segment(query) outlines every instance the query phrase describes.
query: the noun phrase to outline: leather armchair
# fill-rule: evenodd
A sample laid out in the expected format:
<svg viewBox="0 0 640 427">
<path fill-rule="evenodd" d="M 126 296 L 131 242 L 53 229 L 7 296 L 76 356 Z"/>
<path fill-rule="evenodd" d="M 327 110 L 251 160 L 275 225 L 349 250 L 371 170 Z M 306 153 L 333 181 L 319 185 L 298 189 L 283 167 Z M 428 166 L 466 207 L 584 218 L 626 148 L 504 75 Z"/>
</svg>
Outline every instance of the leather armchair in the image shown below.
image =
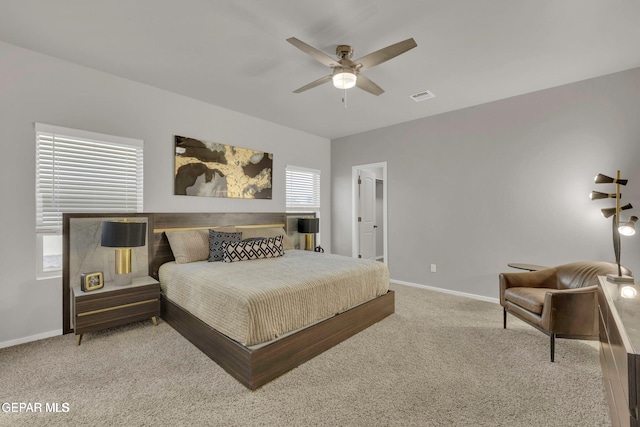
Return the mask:
<svg viewBox="0 0 640 427">
<path fill-rule="evenodd" d="M 610 273 L 617 274 L 617 265 L 609 262 L 575 262 L 533 272 L 503 273 L 499 275 L 500 291 L 500 303 L 503 307 L 503 329 L 507 327 L 507 313 L 510 313 L 544 333 L 550 336 L 550 359 L 554 362 L 555 338 L 598 339 L 599 323 L 598 319 L 597 294 L 598 276 L 603 276 Z M 632 275 L 628 268 L 622 267 L 622 274 Z"/>
</svg>

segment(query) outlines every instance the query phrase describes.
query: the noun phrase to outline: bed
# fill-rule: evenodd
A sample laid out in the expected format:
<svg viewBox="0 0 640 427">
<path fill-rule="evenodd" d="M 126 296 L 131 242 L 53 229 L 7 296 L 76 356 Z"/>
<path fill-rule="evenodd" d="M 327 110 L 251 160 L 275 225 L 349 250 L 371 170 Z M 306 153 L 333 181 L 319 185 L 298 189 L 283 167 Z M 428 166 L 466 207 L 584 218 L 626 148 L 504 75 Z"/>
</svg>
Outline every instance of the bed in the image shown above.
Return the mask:
<svg viewBox="0 0 640 427">
<path fill-rule="evenodd" d="M 150 250 L 150 274 L 160 280 L 163 292 L 161 317 L 170 325 L 250 390 L 261 386 L 388 316 L 394 312 L 394 293 L 388 290 L 389 272 L 382 263 L 362 261 L 336 255 L 315 253 L 288 248 L 281 257 L 227 263 L 202 260 L 178 263 L 167 236 L 184 231 L 233 228 L 260 236 L 260 229 L 290 228 L 298 219 L 287 214 L 153 214 L 153 244 Z M 218 292 L 214 297 L 210 289 Z"/>
</svg>

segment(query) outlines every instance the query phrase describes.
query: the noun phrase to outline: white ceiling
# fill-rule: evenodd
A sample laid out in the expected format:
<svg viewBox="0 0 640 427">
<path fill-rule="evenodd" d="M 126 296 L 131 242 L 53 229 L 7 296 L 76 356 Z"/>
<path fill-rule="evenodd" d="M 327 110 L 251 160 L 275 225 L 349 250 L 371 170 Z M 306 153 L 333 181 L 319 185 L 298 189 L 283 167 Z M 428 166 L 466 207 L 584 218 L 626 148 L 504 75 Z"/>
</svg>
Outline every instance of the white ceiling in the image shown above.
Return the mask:
<svg viewBox="0 0 640 427">
<path fill-rule="evenodd" d="M 204 0 L 0 0 L 0 40 L 82 65 L 331 139 L 640 66 L 640 1 L 632 0 Z M 336 44 L 352 44 L 356 58 L 412 36 L 419 47 L 364 73 L 387 91 L 378 97 L 355 88 L 348 91 L 347 110 L 342 103 L 343 92 L 328 83 L 298 95 L 291 91 L 329 73 L 328 69 L 285 41 L 293 36 L 334 57 Z M 428 89 L 437 97 L 417 104 L 408 95 Z"/>
</svg>

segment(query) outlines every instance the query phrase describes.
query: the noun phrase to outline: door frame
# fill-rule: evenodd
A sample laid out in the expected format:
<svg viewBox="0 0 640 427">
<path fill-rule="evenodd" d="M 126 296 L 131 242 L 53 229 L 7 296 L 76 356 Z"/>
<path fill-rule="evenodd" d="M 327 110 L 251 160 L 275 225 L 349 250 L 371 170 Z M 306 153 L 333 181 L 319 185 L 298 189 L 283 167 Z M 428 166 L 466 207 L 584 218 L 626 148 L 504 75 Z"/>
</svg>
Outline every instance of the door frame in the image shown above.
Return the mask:
<svg viewBox="0 0 640 427">
<path fill-rule="evenodd" d="M 352 208 L 351 212 L 352 222 L 352 257 L 357 258 L 359 251 L 359 229 L 357 221 L 358 207 L 358 170 L 365 169 L 377 169 L 382 168 L 383 192 L 383 216 L 382 220 L 383 228 L 383 260 L 384 264 L 388 265 L 388 206 L 387 202 L 388 198 L 387 175 L 387 162 L 382 162 L 352 166 Z"/>
</svg>

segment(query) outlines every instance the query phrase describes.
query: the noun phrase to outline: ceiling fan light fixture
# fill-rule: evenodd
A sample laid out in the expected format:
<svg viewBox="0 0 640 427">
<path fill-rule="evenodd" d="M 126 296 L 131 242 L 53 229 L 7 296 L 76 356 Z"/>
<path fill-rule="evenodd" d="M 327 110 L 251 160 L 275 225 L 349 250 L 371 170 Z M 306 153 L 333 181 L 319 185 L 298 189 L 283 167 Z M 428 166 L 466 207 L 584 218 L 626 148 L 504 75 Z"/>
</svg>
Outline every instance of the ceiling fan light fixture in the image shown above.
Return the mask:
<svg viewBox="0 0 640 427">
<path fill-rule="evenodd" d="M 357 77 L 354 73 L 347 71 L 341 71 L 334 74 L 332 78 L 334 86 L 339 89 L 348 89 L 352 88 L 356 85 Z"/>
</svg>

